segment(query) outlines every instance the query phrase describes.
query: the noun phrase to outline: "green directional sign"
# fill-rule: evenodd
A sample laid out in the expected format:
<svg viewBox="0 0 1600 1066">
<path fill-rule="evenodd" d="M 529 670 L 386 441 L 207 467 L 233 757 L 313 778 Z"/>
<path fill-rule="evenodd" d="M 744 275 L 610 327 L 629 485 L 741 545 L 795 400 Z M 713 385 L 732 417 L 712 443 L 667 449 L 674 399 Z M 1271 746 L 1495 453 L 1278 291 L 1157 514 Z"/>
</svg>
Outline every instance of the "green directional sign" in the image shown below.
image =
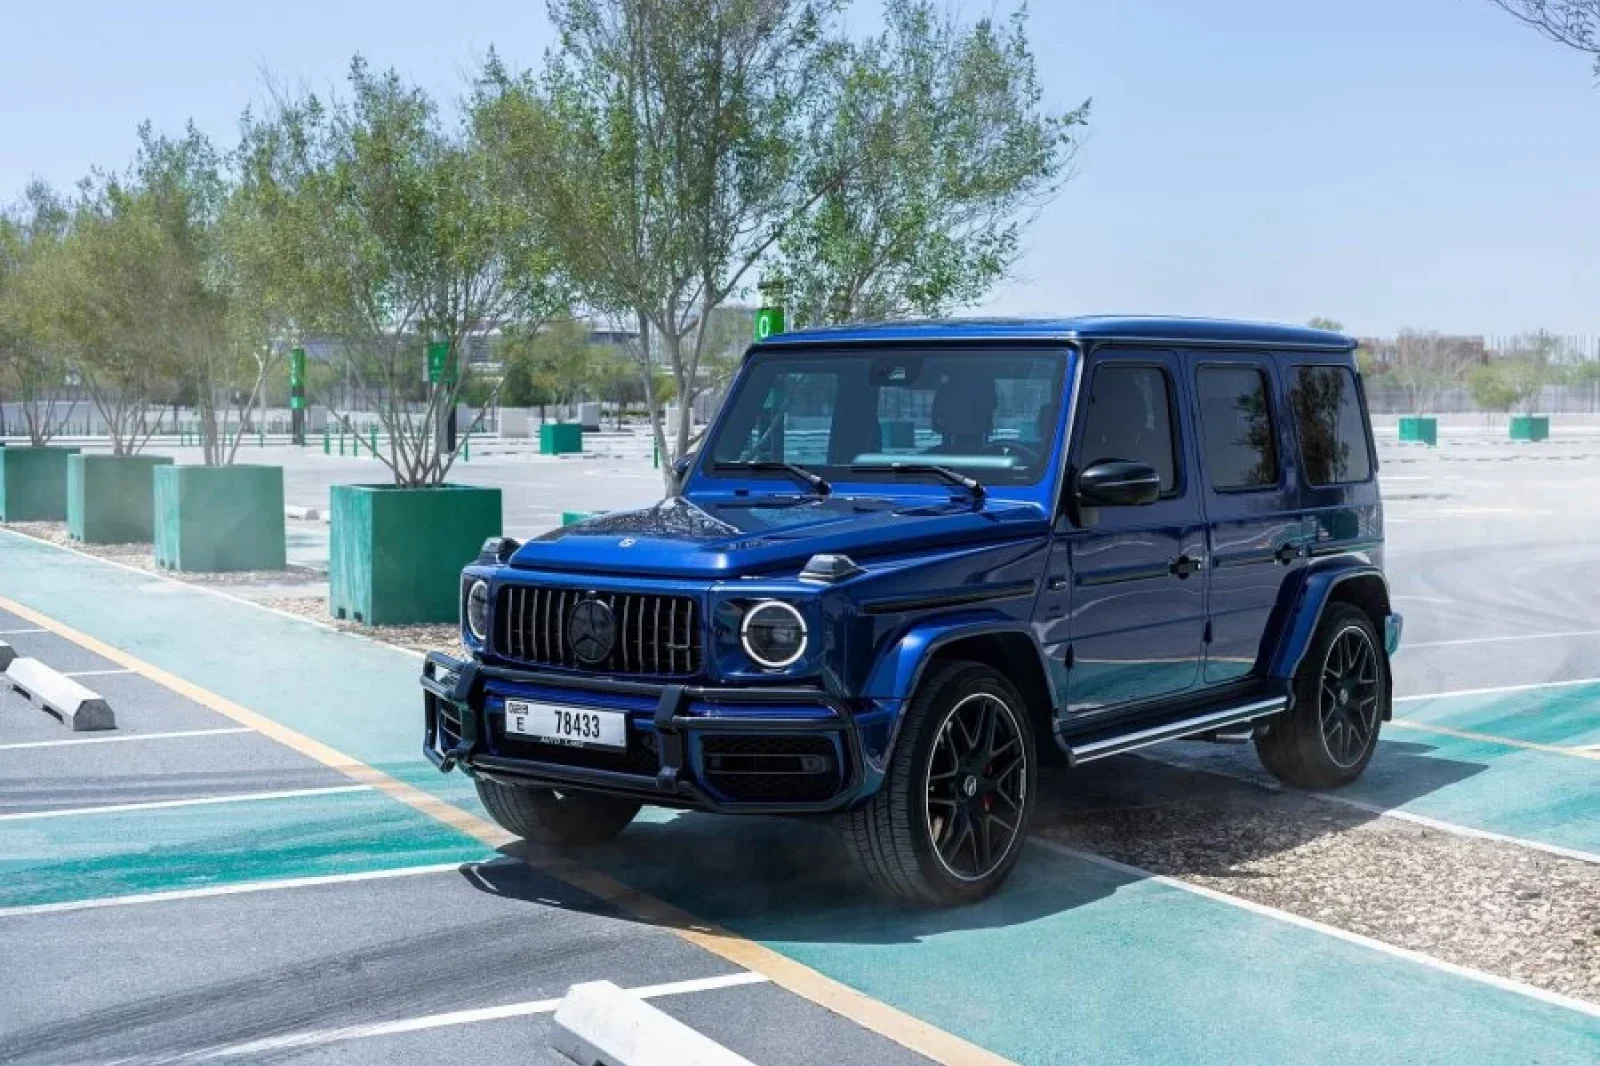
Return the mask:
<svg viewBox="0 0 1600 1066">
<path fill-rule="evenodd" d="M 302 347 L 291 348 L 289 364 L 289 381 L 291 390 L 300 390 L 304 388 L 306 368 L 306 353 Z"/>
<path fill-rule="evenodd" d="M 448 342 L 434 342 L 427 345 L 427 358 L 428 382 L 433 385 L 454 385 L 454 368 L 450 359 L 450 346 Z"/>
<path fill-rule="evenodd" d="M 762 307 L 757 310 L 754 327 L 754 336 L 756 341 L 762 341 L 774 335 L 784 332 L 785 323 L 784 312 L 781 307 Z"/>
</svg>

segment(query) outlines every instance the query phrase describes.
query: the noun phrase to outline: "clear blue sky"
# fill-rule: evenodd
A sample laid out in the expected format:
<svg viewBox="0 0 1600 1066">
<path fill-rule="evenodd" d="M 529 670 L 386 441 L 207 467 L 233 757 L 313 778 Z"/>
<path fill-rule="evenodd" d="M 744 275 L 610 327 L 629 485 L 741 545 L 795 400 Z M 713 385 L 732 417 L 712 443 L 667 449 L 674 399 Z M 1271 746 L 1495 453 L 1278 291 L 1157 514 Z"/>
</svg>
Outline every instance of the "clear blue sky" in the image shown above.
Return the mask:
<svg viewBox="0 0 1600 1066">
<path fill-rule="evenodd" d="M 1544 327 L 1572 333 L 1600 334 L 1600 95 L 1587 58 L 1545 42 L 1481 0 L 1347 0 L 1312 4 L 1269 0 L 1033 0 L 1032 30 L 1048 94 L 1061 107 L 1094 98 L 1093 124 L 1073 181 L 1032 226 L 1017 277 L 998 288 L 981 310 L 1008 314 L 1107 311 L 1231 315 L 1296 322 L 1321 313 L 1364 335 L 1410 326 L 1498 334 Z M 551 38 L 542 1 L 290 0 L 241 6 L 180 0 L 93 3 L 12 6 L 0 20 L 0 198 L 11 199 L 32 175 L 69 185 L 94 164 L 119 166 L 129 158 L 140 119 L 177 129 L 188 116 L 223 143 L 232 139 L 239 110 L 262 95 L 262 72 L 322 90 L 338 82 L 353 51 L 402 70 L 442 96 L 453 97 L 491 43 L 514 63 L 534 64 Z M 850 22 L 865 27 L 875 19 L 874 0 L 861 0 Z M 968 0 L 968 10 L 988 10 L 988 0 Z"/>
</svg>

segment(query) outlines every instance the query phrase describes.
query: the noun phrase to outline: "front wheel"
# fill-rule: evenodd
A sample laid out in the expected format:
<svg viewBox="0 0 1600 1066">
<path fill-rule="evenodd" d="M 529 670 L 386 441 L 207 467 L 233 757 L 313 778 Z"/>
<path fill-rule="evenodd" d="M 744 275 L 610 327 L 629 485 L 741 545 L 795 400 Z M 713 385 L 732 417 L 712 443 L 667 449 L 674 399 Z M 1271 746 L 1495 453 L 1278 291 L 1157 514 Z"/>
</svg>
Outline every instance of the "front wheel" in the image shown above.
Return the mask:
<svg viewBox="0 0 1600 1066">
<path fill-rule="evenodd" d="M 1289 785 L 1310 789 L 1332 788 L 1352 782 L 1362 773 L 1374 753 L 1382 720 L 1388 708 L 1388 663 L 1372 623 L 1365 612 L 1347 603 L 1330 604 L 1294 677 L 1294 707 L 1271 720 L 1270 729 L 1255 742 L 1264 768 Z"/>
<path fill-rule="evenodd" d="M 953 660 L 933 667 L 912 698 L 885 781 L 867 804 L 843 817 L 843 832 L 861 867 L 878 887 L 906 901 L 924 905 L 955 905 L 978 901 L 998 889 L 1016 865 L 1030 826 L 1036 791 L 1036 748 L 1029 717 L 1020 692 L 1002 675 L 984 664 Z"/>
<path fill-rule="evenodd" d="M 631 822 L 642 806 L 639 802 L 601 794 L 578 791 L 557 791 L 546 787 L 514 785 L 479 777 L 475 779 L 478 794 L 488 812 L 500 826 L 518 837 L 540 843 L 558 845 L 580 845 L 604 842 L 620 834 Z"/>
</svg>

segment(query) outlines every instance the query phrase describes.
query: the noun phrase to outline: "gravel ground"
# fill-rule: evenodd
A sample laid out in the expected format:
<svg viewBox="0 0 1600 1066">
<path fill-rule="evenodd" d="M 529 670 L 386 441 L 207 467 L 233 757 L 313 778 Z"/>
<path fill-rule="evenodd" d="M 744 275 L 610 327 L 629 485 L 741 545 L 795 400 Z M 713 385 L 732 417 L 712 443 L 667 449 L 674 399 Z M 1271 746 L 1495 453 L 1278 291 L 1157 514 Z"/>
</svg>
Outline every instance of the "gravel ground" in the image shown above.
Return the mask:
<svg viewBox="0 0 1600 1066">
<path fill-rule="evenodd" d="M 16 522 L 3 524 L 3 528 L 104 559 L 197 585 L 246 587 L 270 582 L 276 585 L 326 584 L 326 575 L 304 567 L 290 566 L 284 571 L 240 571 L 208 573 L 168 570 L 156 564 L 151 543 L 107 544 L 87 544 L 70 538 L 65 523 L 51 522 Z M 325 597 L 321 604 L 326 611 Z"/>
<path fill-rule="evenodd" d="M 1439 958 L 1600 1004 L 1600 867 L 1496 842 L 1464 838 L 1396 820 L 1382 819 L 1299 794 L 1209 785 L 1194 789 L 1199 795 L 1139 806 L 1053 812 L 1040 832 L 1049 839 Z"/>
<path fill-rule="evenodd" d="M 434 624 L 371 626 L 347 620 L 340 620 L 330 617 L 326 595 L 320 596 L 263 599 L 256 601 L 267 607 L 302 616 L 347 632 L 354 633 L 419 652 L 440 651 L 458 657 L 468 654 L 459 641 L 457 623 Z"/>
</svg>

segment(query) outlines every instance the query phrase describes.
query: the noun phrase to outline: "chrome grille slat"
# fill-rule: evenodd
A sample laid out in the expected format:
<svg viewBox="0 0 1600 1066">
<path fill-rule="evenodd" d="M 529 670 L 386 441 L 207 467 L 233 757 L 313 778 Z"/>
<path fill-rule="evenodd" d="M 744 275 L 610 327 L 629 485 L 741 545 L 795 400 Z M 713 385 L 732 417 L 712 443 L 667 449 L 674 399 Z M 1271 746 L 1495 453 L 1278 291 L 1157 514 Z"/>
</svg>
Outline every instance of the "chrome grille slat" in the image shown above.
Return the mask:
<svg viewBox="0 0 1600 1066">
<path fill-rule="evenodd" d="M 494 638 L 495 648 L 507 658 L 533 664 L 583 669 L 603 673 L 655 676 L 691 676 L 702 670 L 704 642 L 698 605 L 693 597 L 629 592 L 589 592 L 578 588 L 509 584 L 499 591 Z M 615 639 L 610 654 L 593 665 L 579 661 L 569 644 L 569 617 L 575 605 L 592 594 L 609 606 L 613 612 Z"/>
</svg>

